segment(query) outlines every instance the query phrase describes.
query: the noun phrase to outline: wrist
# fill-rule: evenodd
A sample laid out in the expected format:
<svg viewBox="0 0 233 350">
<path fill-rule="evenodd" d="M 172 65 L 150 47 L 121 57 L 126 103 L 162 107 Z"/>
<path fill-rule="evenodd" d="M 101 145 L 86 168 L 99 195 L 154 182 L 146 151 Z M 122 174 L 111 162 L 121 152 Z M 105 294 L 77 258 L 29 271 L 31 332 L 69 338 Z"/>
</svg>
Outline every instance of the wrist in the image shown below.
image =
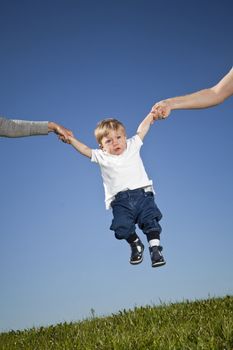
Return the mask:
<svg viewBox="0 0 233 350">
<path fill-rule="evenodd" d="M 173 98 L 169 98 L 165 100 L 164 101 L 164 102 L 166 105 L 170 110 L 177 109 L 178 107 L 178 106 L 175 99 Z"/>
<path fill-rule="evenodd" d="M 58 126 L 56 123 L 52 122 L 48 122 L 48 132 L 57 132 Z"/>
</svg>

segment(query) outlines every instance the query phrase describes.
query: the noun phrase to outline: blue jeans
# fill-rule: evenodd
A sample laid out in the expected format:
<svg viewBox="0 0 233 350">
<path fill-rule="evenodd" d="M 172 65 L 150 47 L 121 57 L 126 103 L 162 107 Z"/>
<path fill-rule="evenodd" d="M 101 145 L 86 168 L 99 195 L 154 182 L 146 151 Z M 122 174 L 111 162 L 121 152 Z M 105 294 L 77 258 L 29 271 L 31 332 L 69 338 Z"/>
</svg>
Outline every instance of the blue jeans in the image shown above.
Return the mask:
<svg viewBox="0 0 233 350">
<path fill-rule="evenodd" d="M 151 192 L 146 192 L 141 188 L 137 189 L 124 191 L 118 193 L 115 198 L 111 204 L 113 215 L 112 225 L 111 223 L 110 229 L 114 231 L 116 239 L 128 239 L 130 235 L 134 234 L 136 229 L 135 225 L 138 224 L 138 227 L 142 230 L 144 234 L 154 231 L 160 233 L 162 229 L 159 223 L 162 217 L 161 213 L 154 201 L 154 194 Z"/>
</svg>

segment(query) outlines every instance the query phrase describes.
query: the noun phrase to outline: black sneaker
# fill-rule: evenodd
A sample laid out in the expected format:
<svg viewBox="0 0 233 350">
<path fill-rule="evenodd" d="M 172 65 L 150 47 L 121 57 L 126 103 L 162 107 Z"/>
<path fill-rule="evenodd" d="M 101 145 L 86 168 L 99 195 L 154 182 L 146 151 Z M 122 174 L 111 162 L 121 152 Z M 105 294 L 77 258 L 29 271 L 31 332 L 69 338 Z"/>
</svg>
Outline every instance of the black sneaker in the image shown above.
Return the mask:
<svg viewBox="0 0 233 350">
<path fill-rule="evenodd" d="M 150 255 L 151 257 L 152 267 L 158 267 L 166 264 L 166 260 L 165 262 L 163 255 L 162 256 L 161 252 L 163 248 L 160 246 L 152 246 L 154 247 L 149 247 Z"/>
<path fill-rule="evenodd" d="M 131 250 L 131 254 L 130 263 L 134 265 L 137 264 L 141 263 L 143 259 L 143 255 L 144 247 L 143 243 L 139 240 L 136 242 L 130 243 Z"/>
</svg>

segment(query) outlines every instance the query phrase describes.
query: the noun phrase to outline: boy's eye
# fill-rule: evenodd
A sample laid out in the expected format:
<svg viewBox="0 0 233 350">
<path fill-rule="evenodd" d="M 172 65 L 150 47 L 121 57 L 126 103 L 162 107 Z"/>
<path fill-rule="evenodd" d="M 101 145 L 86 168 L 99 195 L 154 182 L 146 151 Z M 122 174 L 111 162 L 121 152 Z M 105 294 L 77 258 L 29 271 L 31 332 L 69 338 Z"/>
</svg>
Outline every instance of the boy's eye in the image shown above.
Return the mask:
<svg viewBox="0 0 233 350">
<path fill-rule="evenodd" d="M 117 139 L 121 139 L 121 136 L 117 136 Z"/>
<path fill-rule="evenodd" d="M 109 144 L 111 141 L 112 140 L 106 140 L 106 144 Z"/>
</svg>

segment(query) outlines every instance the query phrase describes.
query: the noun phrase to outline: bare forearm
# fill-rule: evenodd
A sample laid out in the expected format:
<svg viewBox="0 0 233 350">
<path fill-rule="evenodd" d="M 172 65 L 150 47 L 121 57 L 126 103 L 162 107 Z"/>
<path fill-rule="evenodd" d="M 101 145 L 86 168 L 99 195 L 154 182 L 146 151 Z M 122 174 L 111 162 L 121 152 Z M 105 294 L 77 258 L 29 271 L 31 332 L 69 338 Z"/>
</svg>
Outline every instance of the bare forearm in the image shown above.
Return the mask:
<svg viewBox="0 0 233 350">
<path fill-rule="evenodd" d="M 188 95 L 171 98 L 164 100 L 165 103 L 169 106 L 171 110 L 178 109 L 194 109 L 205 108 L 213 106 L 218 104 L 223 101 L 221 101 L 221 96 L 216 93 L 212 88 L 208 89 L 204 89 L 194 93 Z"/>
<path fill-rule="evenodd" d="M 170 98 L 166 100 L 171 109 L 191 109 L 206 108 L 211 107 L 217 105 L 221 103 L 233 94 L 233 73 L 232 76 L 232 80 L 226 79 L 227 77 L 223 79 L 216 85 L 210 88 L 201 90 L 191 94 L 183 96 L 178 97 Z"/>
<path fill-rule="evenodd" d="M 153 114 L 151 113 L 149 113 L 146 117 L 140 124 L 137 130 L 137 133 L 141 139 L 142 140 L 143 140 L 149 130 L 151 125 L 153 121 Z"/>
<path fill-rule="evenodd" d="M 154 120 L 160 119 L 161 116 L 163 119 L 168 117 L 172 110 L 177 109 L 198 109 L 211 107 L 219 104 L 229 97 L 233 95 L 233 67 L 216 85 L 210 88 L 204 89 L 198 91 L 184 96 L 180 96 L 166 99 L 158 102 L 152 107 L 152 111 L 158 114 L 154 116 Z"/>
<path fill-rule="evenodd" d="M 91 158 L 92 153 L 91 148 L 90 148 L 78 140 L 74 137 L 69 137 L 69 141 L 72 146 L 80 153 L 85 156 Z"/>
<path fill-rule="evenodd" d="M 210 88 L 204 89 L 188 95 L 167 99 L 169 105 L 171 109 L 183 109 L 204 108 L 211 107 L 219 104 L 232 95 L 233 95 L 233 69 L 231 69 L 216 85 Z"/>
</svg>

